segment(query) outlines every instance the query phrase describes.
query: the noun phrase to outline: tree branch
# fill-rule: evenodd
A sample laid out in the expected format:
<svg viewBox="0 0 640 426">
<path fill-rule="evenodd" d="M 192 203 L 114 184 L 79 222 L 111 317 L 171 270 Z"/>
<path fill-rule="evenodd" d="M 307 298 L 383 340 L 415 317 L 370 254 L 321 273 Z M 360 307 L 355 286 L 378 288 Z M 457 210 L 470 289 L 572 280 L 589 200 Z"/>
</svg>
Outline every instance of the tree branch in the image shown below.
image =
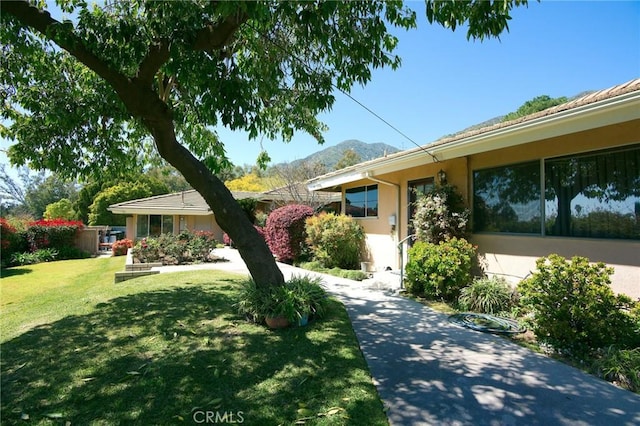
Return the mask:
<svg viewBox="0 0 640 426">
<path fill-rule="evenodd" d="M 139 72 L 147 81 L 134 81 L 112 67 L 86 48 L 82 40 L 76 36 L 72 29 L 51 17 L 50 13 L 32 6 L 27 1 L 22 0 L 18 1 L 2 1 L 2 12 L 13 16 L 22 24 L 40 33 L 66 51 L 108 83 L 115 91 L 132 115 L 140 117 L 153 119 L 168 112 L 166 105 L 149 87 L 156 71 L 167 60 L 163 58 L 168 55 L 168 45 L 162 42 L 152 47 L 149 53 L 141 63 Z"/>
<path fill-rule="evenodd" d="M 196 39 L 193 48 L 196 50 L 210 51 L 220 49 L 228 43 L 233 35 L 239 28 L 244 23 L 248 20 L 248 15 L 245 13 L 239 13 L 234 15 L 229 16 L 222 21 L 216 24 L 212 24 L 200 30 L 196 35 Z"/>
<path fill-rule="evenodd" d="M 153 81 L 155 75 L 161 66 L 169 60 L 170 56 L 169 44 L 168 40 L 164 39 L 151 45 L 149 51 L 146 56 L 140 64 L 136 77 L 140 82 L 146 85 L 150 85 Z"/>
<path fill-rule="evenodd" d="M 86 66 L 95 72 L 115 88 L 117 92 L 124 90 L 130 85 L 129 79 L 112 68 L 98 57 L 87 49 L 82 42 L 73 32 L 65 29 L 65 25 L 52 18 L 49 12 L 30 5 L 27 1 L 21 0 L 19 1 L 2 1 L 2 12 L 13 16 L 22 24 L 35 30 L 52 40 L 62 48 L 68 52 Z"/>
</svg>

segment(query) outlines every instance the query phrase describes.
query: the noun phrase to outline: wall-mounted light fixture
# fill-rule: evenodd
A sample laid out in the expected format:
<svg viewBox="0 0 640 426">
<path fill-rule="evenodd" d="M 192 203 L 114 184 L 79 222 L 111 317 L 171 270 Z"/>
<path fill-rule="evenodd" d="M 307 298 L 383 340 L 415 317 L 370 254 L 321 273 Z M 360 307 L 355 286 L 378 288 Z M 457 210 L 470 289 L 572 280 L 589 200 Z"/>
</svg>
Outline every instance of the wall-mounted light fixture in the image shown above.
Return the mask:
<svg viewBox="0 0 640 426">
<path fill-rule="evenodd" d="M 445 171 L 441 169 L 437 174 L 439 182 L 441 185 L 445 185 L 447 182 L 447 178 L 446 173 Z"/>
</svg>

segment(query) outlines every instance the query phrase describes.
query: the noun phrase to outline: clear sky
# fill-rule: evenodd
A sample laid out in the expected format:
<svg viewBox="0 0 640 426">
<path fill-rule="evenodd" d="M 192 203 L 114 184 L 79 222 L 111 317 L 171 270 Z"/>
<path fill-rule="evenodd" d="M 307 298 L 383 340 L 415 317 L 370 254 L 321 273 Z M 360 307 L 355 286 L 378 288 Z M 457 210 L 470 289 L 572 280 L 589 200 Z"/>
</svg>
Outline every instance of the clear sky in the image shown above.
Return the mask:
<svg viewBox="0 0 640 426">
<path fill-rule="evenodd" d="M 513 12 L 509 32 L 502 35 L 499 40 L 467 41 L 464 29 L 460 28 L 455 32 L 427 24 L 422 0 L 406 3 L 418 12 L 418 30 L 396 32 L 400 40 L 398 53 L 404 62 L 399 70 L 376 70 L 371 81 L 365 88 L 355 87 L 351 95 L 419 144 L 426 144 L 446 135 L 492 118 L 515 110 L 526 101 L 540 95 L 570 97 L 586 90 L 599 90 L 640 77 L 640 1 L 550 1 L 534 2 Z M 383 142 L 405 150 L 414 147 L 413 143 L 382 122 L 344 95 L 338 93 L 333 110 L 321 116 L 330 129 L 325 135 L 327 147 L 348 139 L 358 139 L 367 143 Z M 309 136 L 299 133 L 288 145 L 278 141 L 262 141 L 275 163 L 303 158 L 322 148 Z M 235 164 L 253 163 L 260 150 L 259 141 L 247 141 L 246 135 L 220 131 L 230 157 Z"/>
<path fill-rule="evenodd" d="M 429 25 L 426 20 L 423 1 L 406 2 L 418 13 L 418 29 L 407 32 L 395 30 L 400 40 L 398 52 L 404 62 L 399 70 L 376 70 L 371 81 L 365 88 L 355 87 L 350 94 L 419 144 L 426 144 L 446 135 L 486 120 L 515 110 L 526 101 L 540 95 L 569 97 L 584 91 L 604 89 L 640 77 L 640 1 L 543 1 L 513 10 L 509 33 L 504 33 L 499 40 L 467 41 L 464 27 L 452 32 L 441 27 Z M 383 142 L 405 150 L 416 146 L 341 93 L 337 93 L 333 110 L 320 116 L 330 129 L 325 135 L 325 147 L 350 139 L 357 139 L 368 143 Z M 300 132 L 288 144 L 278 141 L 263 140 L 262 145 L 269 153 L 274 163 L 297 160 L 322 149 L 312 137 Z M 260 139 L 249 142 L 246 134 L 219 129 L 219 133 L 226 146 L 229 158 L 236 165 L 253 164 L 260 151 Z M 6 162 L 6 157 L 0 156 L 0 162 Z M 2 149 L 7 147 L 6 141 L 2 141 Z"/>
</svg>

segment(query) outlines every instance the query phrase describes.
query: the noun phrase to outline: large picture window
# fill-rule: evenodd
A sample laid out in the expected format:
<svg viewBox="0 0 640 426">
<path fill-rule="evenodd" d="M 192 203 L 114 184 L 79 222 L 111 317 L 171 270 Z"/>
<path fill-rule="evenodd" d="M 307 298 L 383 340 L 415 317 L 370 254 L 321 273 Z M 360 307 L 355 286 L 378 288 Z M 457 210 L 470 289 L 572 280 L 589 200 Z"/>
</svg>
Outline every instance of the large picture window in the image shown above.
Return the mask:
<svg viewBox="0 0 640 426">
<path fill-rule="evenodd" d="M 474 232 L 499 232 L 533 234 L 541 234 L 541 190 L 540 167 L 539 161 L 476 171 L 473 174 L 474 189 L 473 206 L 473 226 Z"/>
<path fill-rule="evenodd" d="M 597 238 L 640 239 L 640 144 L 629 147 L 554 158 L 483 170 L 473 171 L 473 232 L 497 232 Z"/>
<path fill-rule="evenodd" d="M 143 238 L 149 236 L 158 236 L 164 233 L 173 233 L 173 215 L 138 215 L 137 220 L 137 230 L 136 234 L 137 238 Z"/>
<path fill-rule="evenodd" d="M 378 185 L 370 185 L 356 188 L 347 189 L 345 196 L 345 204 L 346 214 L 355 217 L 377 217 L 378 213 Z"/>
<path fill-rule="evenodd" d="M 545 160 L 545 231 L 546 235 L 618 239 L 640 239 L 640 145 L 627 149 L 604 151 L 582 155 Z"/>
</svg>

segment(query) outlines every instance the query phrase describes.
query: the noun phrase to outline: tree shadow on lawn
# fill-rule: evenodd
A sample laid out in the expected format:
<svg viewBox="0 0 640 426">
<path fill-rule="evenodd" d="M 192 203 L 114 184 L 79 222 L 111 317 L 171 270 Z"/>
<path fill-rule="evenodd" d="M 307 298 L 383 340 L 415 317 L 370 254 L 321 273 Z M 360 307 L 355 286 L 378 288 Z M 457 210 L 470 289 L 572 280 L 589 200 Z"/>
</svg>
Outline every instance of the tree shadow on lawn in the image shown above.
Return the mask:
<svg viewBox="0 0 640 426">
<path fill-rule="evenodd" d="M 382 411 L 381 404 L 373 387 L 344 309 L 338 302 L 331 301 L 327 318 L 302 328 L 292 328 L 276 332 L 246 322 L 236 314 L 233 305 L 237 287 L 231 284 L 176 288 L 130 295 L 99 304 L 94 311 L 86 315 L 68 317 L 54 323 L 36 328 L 2 345 L 2 400 L 3 424 L 19 423 L 22 415 L 28 415 L 33 422 L 50 423 L 49 419 L 76 424 L 98 423 L 103 424 L 157 424 L 194 423 L 194 414 L 208 411 L 250 424 L 269 424 L 294 423 L 301 415 L 299 409 L 303 404 L 313 413 L 312 418 L 336 424 L 366 421 L 358 417 Z M 315 415 L 339 405 L 332 419 Z M 385 424 L 385 416 L 374 423 Z"/>
<path fill-rule="evenodd" d="M 4 268 L 0 269 L 0 279 L 9 277 L 13 276 L 24 275 L 31 273 L 33 270 L 30 268 L 20 267 L 16 267 L 14 268 Z"/>
</svg>

